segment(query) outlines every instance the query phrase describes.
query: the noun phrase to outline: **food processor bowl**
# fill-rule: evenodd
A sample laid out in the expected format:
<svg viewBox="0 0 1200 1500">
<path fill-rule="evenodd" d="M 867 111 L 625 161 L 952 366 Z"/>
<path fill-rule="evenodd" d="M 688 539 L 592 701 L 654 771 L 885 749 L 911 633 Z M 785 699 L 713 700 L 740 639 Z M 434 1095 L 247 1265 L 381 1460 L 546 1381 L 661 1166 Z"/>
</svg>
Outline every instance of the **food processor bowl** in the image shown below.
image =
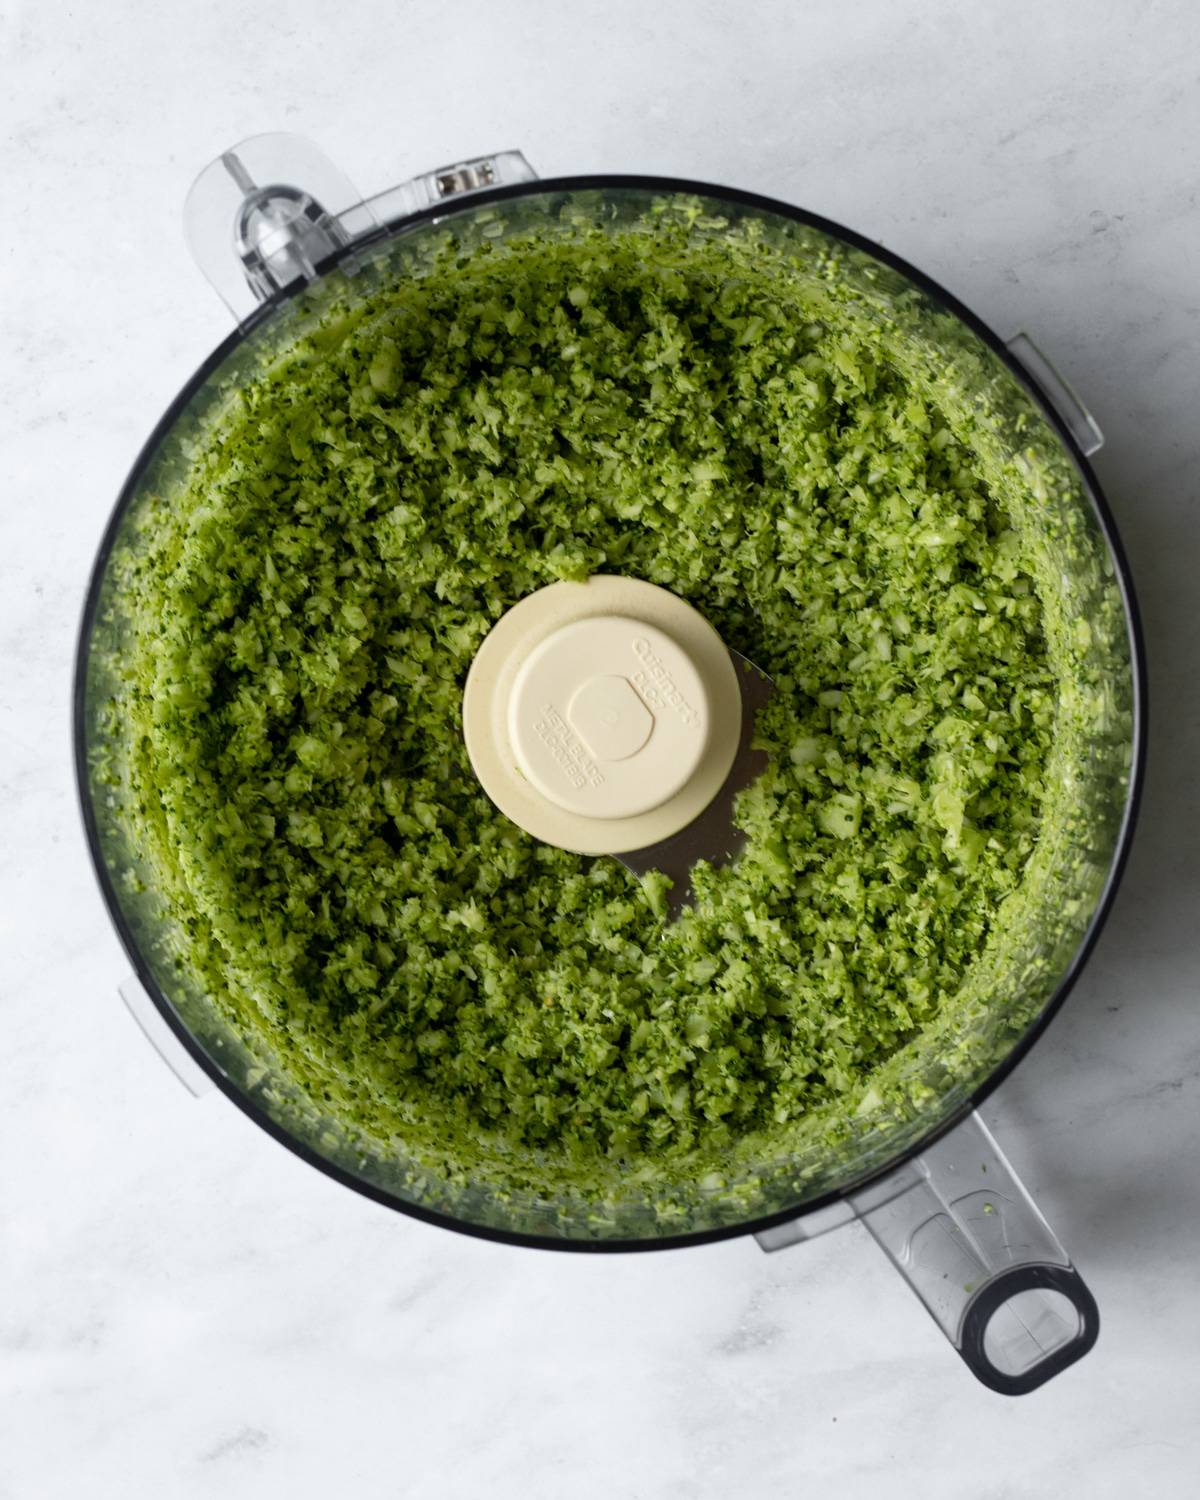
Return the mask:
<svg viewBox="0 0 1200 1500">
<path fill-rule="evenodd" d="M 818 216 L 750 193 L 669 179 L 603 176 L 538 181 L 519 153 L 502 153 L 437 171 L 365 202 L 313 146 L 277 135 L 242 144 L 201 175 L 187 207 L 188 234 L 200 262 L 240 321 L 165 412 L 132 469 L 100 545 L 80 632 L 75 690 L 76 763 L 87 835 L 104 897 L 137 976 L 122 991 L 141 1024 L 196 1085 L 213 1084 L 259 1124 L 315 1167 L 385 1205 L 450 1228 L 519 1244 L 584 1251 L 668 1248 L 750 1233 L 773 1250 L 861 1217 L 982 1380 L 1001 1392 L 1029 1390 L 1086 1351 L 1097 1335 L 1096 1304 L 973 1110 L 1028 1050 L 1074 983 L 1109 908 L 1131 835 L 1143 761 L 1144 683 L 1136 610 L 1126 562 L 1087 455 L 1100 445 L 1098 428 L 1026 335 L 1005 344 L 961 304 L 895 255 Z M 988 945 L 955 1001 L 883 1065 L 884 1087 L 836 1130 L 781 1133 L 778 1151 L 667 1191 L 627 1178 L 599 1197 L 561 1185 L 551 1192 L 499 1190 L 455 1169 L 406 1156 L 403 1140 L 375 1141 L 349 1131 L 322 1097 L 300 1090 L 278 1054 L 214 1003 L 186 964 L 187 945 L 137 841 L 139 811 L 127 799 L 121 662 L 130 626 L 118 560 L 143 548 L 155 519 L 256 378 L 329 315 L 386 283 L 428 275 L 450 242 L 462 255 L 534 234 L 547 238 L 649 232 L 667 214 L 696 242 L 731 239 L 750 246 L 785 284 L 835 280 L 859 318 L 884 330 L 910 373 L 934 391 L 987 461 L 1058 600 L 1046 621 L 1073 665 L 1077 702 L 1062 715 L 1052 771 L 1062 815 L 1032 857 L 1000 944 Z"/>
</svg>

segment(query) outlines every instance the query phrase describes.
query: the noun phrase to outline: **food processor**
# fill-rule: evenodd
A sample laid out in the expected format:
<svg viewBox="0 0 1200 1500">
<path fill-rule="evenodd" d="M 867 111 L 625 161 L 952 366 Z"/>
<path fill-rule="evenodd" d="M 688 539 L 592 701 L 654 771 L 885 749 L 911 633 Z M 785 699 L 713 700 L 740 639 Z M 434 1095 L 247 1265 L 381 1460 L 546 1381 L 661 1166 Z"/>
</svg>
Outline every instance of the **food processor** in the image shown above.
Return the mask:
<svg viewBox="0 0 1200 1500">
<path fill-rule="evenodd" d="M 1110 907 L 1131 837 L 1144 761 L 1144 670 L 1134 594 L 1114 525 L 1088 460 L 1103 442 L 1095 421 L 1025 333 L 1005 342 L 928 277 L 862 236 L 800 209 L 736 189 L 647 176 L 581 176 L 539 180 L 520 152 L 506 151 L 441 168 L 367 199 L 312 144 L 291 135 L 254 137 L 225 153 L 198 177 L 185 206 L 187 241 L 237 323 L 163 415 L 132 469 L 101 542 L 86 601 L 76 663 L 74 732 L 77 776 L 89 846 L 109 912 L 135 971 L 120 992 L 139 1024 L 193 1093 L 215 1087 L 309 1164 L 382 1204 L 446 1228 L 525 1246 L 592 1252 L 680 1247 L 746 1234 L 774 1252 L 860 1219 L 979 1379 L 1003 1394 L 1027 1393 L 1085 1354 L 1098 1335 L 1097 1303 L 975 1110 L 1035 1041 L 1077 978 Z M 170 495 L 247 384 L 297 343 L 336 299 L 341 306 L 384 279 L 425 276 L 448 243 L 464 253 L 525 234 L 623 233 L 663 210 L 680 204 L 697 240 L 748 233 L 801 274 L 836 274 L 862 314 L 903 337 L 906 358 L 977 418 L 976 440 L 1027 487 L 1031 518 L 1074 630 L 1075 670 L 1088 728 L 1065 782 L 1065 811 L 1010 942 L 979 968 L 971 994 L 888 1061 L 888 1106 L 860 1111 L 841 1133 L 762 1161 L 731 1180 L 700 1180 L 664 1199 L 636 1180 L 601 1201 L 570 1193 L 507 1192 L 362 1141 L 215 1005 L 171 941 L 171 918 L 121 801 L 119 664 L 129 627 L 114 555 L 140 546 L 155 503 Z M 762 768 L 752 723 L 772 684 L 681 601 L 653 586 L 614 575 L 552 586 L 515 605 L 481 646 L 465 687 L 464 728 L 472 765 L 495 805 L 537 839 L 674 877 L 668 920 L 688 898 L 688 869 L 697 858 L 733 859 L 732 799 Z"/>
</svg>

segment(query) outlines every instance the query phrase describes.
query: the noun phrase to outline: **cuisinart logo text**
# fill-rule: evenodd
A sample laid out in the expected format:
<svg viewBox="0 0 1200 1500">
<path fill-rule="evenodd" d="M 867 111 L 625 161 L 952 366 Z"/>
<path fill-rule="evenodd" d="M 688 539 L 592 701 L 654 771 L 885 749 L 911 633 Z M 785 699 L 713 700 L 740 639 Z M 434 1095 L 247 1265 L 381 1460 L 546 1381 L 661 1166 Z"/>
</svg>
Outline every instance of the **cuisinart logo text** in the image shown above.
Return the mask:
<svg viewBox="0 0 1200 1500">
<path fill-rule="evenodd" d="M 633 650 L 643 665 L 632 678 L 633 684 L 652 710 L 670 707 L 686 726 L 695 728 L 699 723 L 699 714 L 686 699 L 675 682 L 666 664 L 656 655 L 648 639 L 639 637 L 633 641 Z"/>
</svg>

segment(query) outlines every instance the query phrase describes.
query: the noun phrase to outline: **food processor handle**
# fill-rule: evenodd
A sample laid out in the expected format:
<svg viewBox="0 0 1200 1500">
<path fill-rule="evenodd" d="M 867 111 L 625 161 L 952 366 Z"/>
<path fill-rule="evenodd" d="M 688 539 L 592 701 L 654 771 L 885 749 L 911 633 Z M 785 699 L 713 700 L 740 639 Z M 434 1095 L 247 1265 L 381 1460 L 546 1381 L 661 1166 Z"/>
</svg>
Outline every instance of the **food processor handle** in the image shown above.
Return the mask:
<svg viewBox="0 0 1200 1500">
<path fill-rule="evenodd" d="M 978 1379 L 997 1392 L 1013 1396 L 1028 1393 L 1085 1355 L 1096 1342 L 1100 1323 L 1096 1301 L 978 1114 L 973 1114 L 914 1161 L 850 1198 L 857 1216 L 911 1286 Z"/>
<path fill-rule="evenodd" d="M 756 1234 L 763 1250 L 779 1250 L 858 1218 L 907 1281 L 978 1379 L 995 1391 L 1012 1396 L 1029 1393 L 1087 1353 L 1098 1337 L 1099 1315 L 1094 1298 L 979 1116 L 973 1113 L 920 1156 L 838 1203 Z"/>
<path fill-rule="evenodd" d="M 184 207 L 184 233 L 195 260 L 240 325 L 246 322 L 261 304 L 284 292 L 295 292 L 324 271 L 335 256 L 344 271 L 352 272 L 359 263 L 350 248 L 385 224 L 392 228 L 420 211 L 483 189 L 536 179 L 537 175 L 521 152 L 510 150 L 459 162 L 419 175 L 370 199 L 363 199 L 340 169 L 306 138 L 284 132 L 250 137 L 222 153 L 201 172 L 190 189 Z"/>
</svg>

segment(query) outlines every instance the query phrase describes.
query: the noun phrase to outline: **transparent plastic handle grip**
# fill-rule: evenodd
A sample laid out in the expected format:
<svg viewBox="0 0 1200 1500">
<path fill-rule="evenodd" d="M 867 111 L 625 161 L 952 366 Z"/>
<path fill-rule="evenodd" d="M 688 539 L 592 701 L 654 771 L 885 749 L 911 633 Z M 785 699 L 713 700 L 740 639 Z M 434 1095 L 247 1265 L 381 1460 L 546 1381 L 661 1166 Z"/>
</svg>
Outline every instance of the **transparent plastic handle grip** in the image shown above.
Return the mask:
<svg viewBox="0 0 1200 1500">
<path fill-rule="evenodd" d="M 1060 1243 L 978 1115 L 974 1113 L 922 1155 L 854 1195 L 811 1225 L 801 1219 L 758 1235 L 762 1248 L 776 1250 L 857 1216 L 903 1276 L 979 1380 L 997 1392 L 1016 1396 L 1033 1390 L 1090 1351 L 1100 1330 L 1097 1304 Z"/>
<path fill-rule="evenodd" d="M 1099 1327 L 1098 1306 L 1064 1249 L 978 1115 L 974 1114 L 912 1163 L 907 1186 L 899 1193 L 868 1188 L 852 1199 L 859 1217 L 982 1382 L 1003 1394 L 1026 1394 L 1084 1355 L 1095 1344 Z"/>
</svg>

